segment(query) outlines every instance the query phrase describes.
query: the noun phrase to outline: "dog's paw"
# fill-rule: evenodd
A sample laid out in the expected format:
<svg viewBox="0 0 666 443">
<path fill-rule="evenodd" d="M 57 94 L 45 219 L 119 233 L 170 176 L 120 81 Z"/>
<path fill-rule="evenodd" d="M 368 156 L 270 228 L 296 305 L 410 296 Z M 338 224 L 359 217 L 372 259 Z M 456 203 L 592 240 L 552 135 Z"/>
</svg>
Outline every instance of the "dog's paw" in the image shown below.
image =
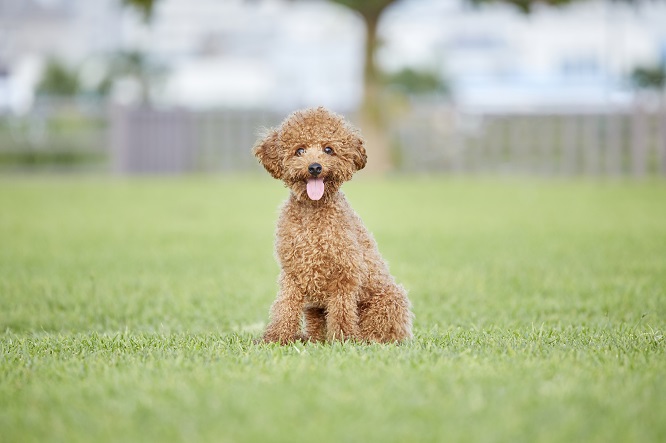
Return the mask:
<svg viewBox="0 0 666 443">
<path fill-rule="evenodd" d="M 299 333 L 295 336 L 292 335 L 288 336 L 273 334 L 266 333 L 259 342 L 262 343 L 277 343 L 281 345 L 287 345 L 293 343 L 297 341 L 304 341 L 306 340 L 303 335 Z"/>
</svg>

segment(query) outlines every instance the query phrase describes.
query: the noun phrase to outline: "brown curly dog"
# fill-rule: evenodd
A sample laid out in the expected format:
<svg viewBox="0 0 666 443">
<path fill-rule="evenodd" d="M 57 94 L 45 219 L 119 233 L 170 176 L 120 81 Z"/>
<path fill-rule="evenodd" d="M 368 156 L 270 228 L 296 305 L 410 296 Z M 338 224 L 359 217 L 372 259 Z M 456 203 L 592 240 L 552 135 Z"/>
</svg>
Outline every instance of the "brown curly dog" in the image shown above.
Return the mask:
<svg viewBox="0 0 666 443">
<path fill-rule="evenodd" d="M 278 296 L 271 308 L 271 319 L 263 336 L 265 342 L 289 343 L 298 340 L 324 341 L 353 339 L 362 341 L 395 342 L 410 338 L 412 317 L 406 291 L 395 282 L 379 252 L 376 243 L 339 189 L 343 182 L 351 179 L 354 172 L 363 168 L 366 162 L 364 142 L 359 133 L 340 116 L 321 107 L 294 112 L 279 127 L 270 129 L 252 150 L 267 171 L 275 178 L 283 181 L 290 190 L 290 196 L 282 208 L 276 232 L 276 254 L 281 267 Z M 305 319 L 305 333 L 301 331 L 302 313 Z"/>
</svg>

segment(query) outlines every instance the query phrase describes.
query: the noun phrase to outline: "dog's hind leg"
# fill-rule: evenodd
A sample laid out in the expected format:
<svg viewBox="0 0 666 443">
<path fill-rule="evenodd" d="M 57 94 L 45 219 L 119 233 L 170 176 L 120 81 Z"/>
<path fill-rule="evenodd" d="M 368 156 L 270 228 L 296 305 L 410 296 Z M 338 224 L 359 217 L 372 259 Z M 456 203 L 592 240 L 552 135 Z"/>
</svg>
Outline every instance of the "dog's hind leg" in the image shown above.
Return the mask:
<svg viewBox="0 0 666 443">
<path fill-rule="evenodd" d="M 326 311 L 324 308 L 314 307 L 306 307 L 304 311 L 305 323 L 306 339 L 310 341 L 320 342 L 326 340 Z"/>
<path fill-rule="evenodd" d="M 410 311 L 410 303 L 406 295 L 404 288 L 392 282 L 382 282 L 368 292 L 367 297 L 359 305 L 359 315 L 360 337 L 364 341 L 385 342 L 399 342 L 412 337 L 412 315 Z"/>
</svg>

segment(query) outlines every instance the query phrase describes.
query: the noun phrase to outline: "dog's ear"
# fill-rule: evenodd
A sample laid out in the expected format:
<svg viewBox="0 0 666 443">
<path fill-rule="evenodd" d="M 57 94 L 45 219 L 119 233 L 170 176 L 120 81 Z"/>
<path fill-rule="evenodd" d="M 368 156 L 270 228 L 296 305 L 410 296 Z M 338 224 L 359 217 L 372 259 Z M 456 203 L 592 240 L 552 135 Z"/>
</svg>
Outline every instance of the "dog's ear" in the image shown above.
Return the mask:
<svg viewBox="0 0 666 443">
<path fill-rule="evenodd" d="M 283 172 L 282 162 L 280 156 L 280 149 L 278 137 L 278 133 L 276 129 L 270 129 L 265 134 L 255 145 L 253 148 L 253 153 L 268 172 L 276 179 L 281 179 Z"/>
<path fill-rule="evenodd" d="M 352 157 L 354 165 L 357 171 L 362 169 L 366 166 L 367 158 L 365 147 L 365 142 L 358 132 L 357 132 L 352 135 L 351 143 L 352 153 Z"/>
</svg>

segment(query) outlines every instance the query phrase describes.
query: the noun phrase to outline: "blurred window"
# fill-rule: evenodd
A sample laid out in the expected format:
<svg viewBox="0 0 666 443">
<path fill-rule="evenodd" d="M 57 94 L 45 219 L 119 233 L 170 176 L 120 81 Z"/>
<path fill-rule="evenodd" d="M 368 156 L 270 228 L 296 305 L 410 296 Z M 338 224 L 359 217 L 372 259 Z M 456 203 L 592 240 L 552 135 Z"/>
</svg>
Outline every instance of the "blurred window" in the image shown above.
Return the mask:
<svg viewBox="0 0 666 443">
<path fill-rule="evenodd" d="M 587 77 L 597 75 L 600 71 L 600 66 L 597 57 L 593 55 L 580 55 L 578 56 L 567 57 L 560 63 L 560 71 L 564 77 Z"/>
</svg>

